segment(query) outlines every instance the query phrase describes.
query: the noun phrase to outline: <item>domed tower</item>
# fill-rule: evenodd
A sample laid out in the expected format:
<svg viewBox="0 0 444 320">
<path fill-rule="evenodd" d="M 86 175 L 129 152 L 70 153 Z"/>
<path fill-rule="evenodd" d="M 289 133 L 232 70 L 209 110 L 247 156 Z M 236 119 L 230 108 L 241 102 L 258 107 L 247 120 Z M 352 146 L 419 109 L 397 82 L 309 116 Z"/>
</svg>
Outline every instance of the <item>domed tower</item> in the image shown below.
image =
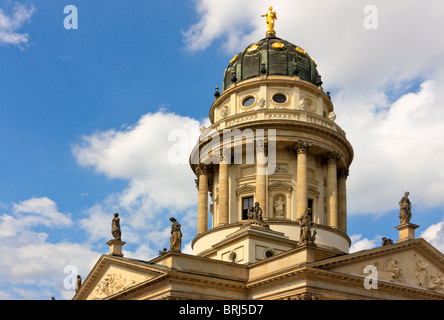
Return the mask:
<svg viewBox="0 0 444 320">
<path fill-rule="evenodd" d="M 304 49 L 276 36 L 273 28 L 269 23 L 266 37 L 252 44 L 233 57 L 225 71 L 221 93 L 216 87 L 215 99 L 209 111 L 211 126 L 202 129 L 201 136 L 190 157 L 191 166 L 197 177 L 198 197 L 197 235 L 192 244 L 194 254 L 221 260 L 239 263 L 252 263 L 303 245 L 301 227 L 307 212 L 310 216 L 313 239 L 311 245 L 338 253 L 348 253 L 350 242 L 347 232 L 346 180 L 353 157 L 353 150 L 342 129 L 334 122 L 336 117 L 330 96 L 323 91 L 321 78 L 315 62 Z M 261 209 L 259 217 L 254 210 L 255 202 Z"/>
</svg>

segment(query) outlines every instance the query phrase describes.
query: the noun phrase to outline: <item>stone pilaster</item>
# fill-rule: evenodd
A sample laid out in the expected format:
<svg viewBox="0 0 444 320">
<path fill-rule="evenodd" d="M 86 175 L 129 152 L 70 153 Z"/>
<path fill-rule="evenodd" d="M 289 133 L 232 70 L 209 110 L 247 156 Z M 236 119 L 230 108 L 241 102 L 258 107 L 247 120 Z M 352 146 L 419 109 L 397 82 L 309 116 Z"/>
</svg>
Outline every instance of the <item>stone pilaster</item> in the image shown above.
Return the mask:
<svg viewBox="0 0 444 320">
<path fill-rule="evenodd" d="M 259 202 L 260 206 L 263 208 L 267 208 L 266 193 L 266 178 L 267 180 L 265 161 L 265 152 L 266 146 L 264 140 L 257 140 L 256 147 L 256 185 L 255 202 Z"/>
<path fill-rule="evenodd" d="M 308 204 L 308 193 L 307 172 L 308 150 L 312 143 L 305 141 L 299 140 L 296 144 L 293 149 L 297 156 L 296 196 L 296 216 L 298 220 L 305 212 L 307 208 Z"/>
<path fill-rule="evenodd" d="M 196 169 L 196 173 L 198 177 L 198 192 L 197 227 L 197 234 L 203 233 L 203 232 L 207 231 L 208 227 L 208 195 L 209 187 L 208 189 L 209 175 L 209 170 L 207 166 L 200 164 Z"/>
<path fill-rule="evenodd" d="M 337 163 L 340 158 L 340 154 L 334 151 L 326 154 L 327 166 L 327 196 L 329 209 L 328 214 L 329 212 L 329 226 L 335 228 L 339 228 L 338 209 L 338 196 L 337 173 Z"/>
<path fill-rule="evenodd" d="M 339 229 L 346 233 L 347 233 L 347 208 L 346 187 L 346 180 L 348 176 L 349 172 L 349 170 L 345 168 L 340 168 L 338 171 L 338 217 Z"/>
<path fill-rule="evenodd" d="M 227 150 L 223 149 L 220 157 L 219 172 L 219 200 L 218 205 L 219 225 L 224 225 L 229 223 L 229 165 L 231 161 L 231 156 L 229 156 Z"/>
</svg>

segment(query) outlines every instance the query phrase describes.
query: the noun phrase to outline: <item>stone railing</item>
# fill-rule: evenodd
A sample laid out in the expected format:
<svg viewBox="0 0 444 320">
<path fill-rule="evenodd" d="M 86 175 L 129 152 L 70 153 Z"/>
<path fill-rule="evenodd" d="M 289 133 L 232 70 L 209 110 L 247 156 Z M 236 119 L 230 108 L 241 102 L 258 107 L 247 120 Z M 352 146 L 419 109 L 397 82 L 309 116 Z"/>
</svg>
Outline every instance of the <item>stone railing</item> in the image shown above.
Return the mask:
<svg viewBox="0 0 444 320">
<path fill-rule="evenodd" d="M 331 130 L 345 136 L 345 132 L 334 122 L 322 116 L 307 111 L 282 109 L 262 109 L 253 111 L 240 113 L 223 119 L 213 125 L 208 129 L 219 130 L 228 129 L 237 125 L 252 122 L 264 120 L 278 120 L 289 121 L 304 122 L 320 126 Z"/>
</svg>

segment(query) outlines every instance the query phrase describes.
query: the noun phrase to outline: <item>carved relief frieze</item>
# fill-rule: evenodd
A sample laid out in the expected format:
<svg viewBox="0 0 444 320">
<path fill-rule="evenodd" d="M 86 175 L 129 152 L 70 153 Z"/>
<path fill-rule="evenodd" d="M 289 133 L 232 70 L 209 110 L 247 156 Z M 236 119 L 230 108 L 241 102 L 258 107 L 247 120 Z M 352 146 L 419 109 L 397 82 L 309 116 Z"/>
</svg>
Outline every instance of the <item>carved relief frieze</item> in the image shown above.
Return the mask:
<svg viewBox="0 0 444 320">
<path fill-rule="evenodd" d="M 297 294 L 293 296 L 290 296 L 283 299 L 285 300 L 322 300 L 322 296 L 320 294 L 308 292 L 304 292 L 304 293 Z"/>
<path fill-rule="evenodd" d="M 271 113 L 266 113 L 265 116 L 266 119 L 281 119 L 296 120 L 300 120 L 300 118 L 299 114 L 292 113 L 288 112 L 269 112 Z"/>
<path fill-rule="evenodd" d="M 285 165 L 276 165 L 275 169 L 274 174 L 282 174 L 287 173 L 288 169 L 287 171 L 287 166 Z"/>
<path fill-rule="evenodd" d="M 378 277 L 388 280 L 393 281 L 402 281 L 403 279 L 403 273 L 402 275 L 403 268 L 400 263 L 397 259 L 393 258 L 383 263 L 375 263 L 376 266 L 378 271 Z"/>
<path fill-rule="evenodd" d="M 413 254 L 397 255 L 388 259 L 383 260 L 372 263 L 377 269 L 378 279 L 381 280 L 404 283 L 430 290 L 439 291 L 444 291 L 444 274 L 432 264 L 414 252 Z M 364 271 L 365 266 L 361 266 L 361 271 L 363 275 L 367 274 Z"/>
<path fill-rule="evenodd" d="M 143 280 L 147 279 L 147 277 L 139 278 L 135 278 L 128 275 L 124 275 L 115 273 L 107 273 L 97 285 L 91 294 L 88 299 L 96 300 L 106 298 L 106 297 L 119 292 L 128 288 Z"/>
<path fill-rule="evenodd" d="M 234 125 L 245 122 L 253 121 L 257 119 L 257 114 L 250 114 L 252 115 L 244 116 L 240 116 L 233 119 L 227 122 L 227 125 L 228 127 Z"/>
</svg>

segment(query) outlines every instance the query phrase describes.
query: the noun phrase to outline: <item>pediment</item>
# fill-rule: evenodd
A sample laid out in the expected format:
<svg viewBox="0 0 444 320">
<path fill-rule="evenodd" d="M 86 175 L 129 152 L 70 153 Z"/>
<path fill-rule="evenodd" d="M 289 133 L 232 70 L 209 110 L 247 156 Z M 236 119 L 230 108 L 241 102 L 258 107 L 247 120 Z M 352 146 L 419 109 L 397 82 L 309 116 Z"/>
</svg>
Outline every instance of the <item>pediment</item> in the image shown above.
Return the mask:
<svg viewBox="0 0 444 320">
<path fill-rule="evenodd" d="M 284 182 L 279 181 L 274 183 L 273 183 L 269 186 L 269 190 L 279 190 L 286 191 L 290 191 L 294 188 L 291 185 Z"/>
<path fill-rule="evenodd" d="M 379 281 L 383 281 L 417 287 L 423 289 L 431 290 L 444 293 L 444 255 L 424 240 L 422 239 L 415 239 L 415 240 L 386 246 L 369 250 L 366 250 L 337 258 L 331 258 L 329 262 L 318 264 L 319 268 L 344 274 L 361 276 L 365 277 L 375 270 Z"/>
<path fill-rule="evenodd" d="M 81 289 L 76 295 L 76 299 L 95 300 L 103 299 L 136 285 L 164 274 L 164 272 L 142 264 L 136 260 L 118 258 L 106 256 L 102 256 L 82 285 Z"/>
<path fill-rule="evenodd" d="M 255 187 L 254 187 L 250 185 L 245 185 L 241 187 L 236 190 L 237 194 L 238 195 L 243 194 L 254 193 L 255 191 Z"/>
</svg>

